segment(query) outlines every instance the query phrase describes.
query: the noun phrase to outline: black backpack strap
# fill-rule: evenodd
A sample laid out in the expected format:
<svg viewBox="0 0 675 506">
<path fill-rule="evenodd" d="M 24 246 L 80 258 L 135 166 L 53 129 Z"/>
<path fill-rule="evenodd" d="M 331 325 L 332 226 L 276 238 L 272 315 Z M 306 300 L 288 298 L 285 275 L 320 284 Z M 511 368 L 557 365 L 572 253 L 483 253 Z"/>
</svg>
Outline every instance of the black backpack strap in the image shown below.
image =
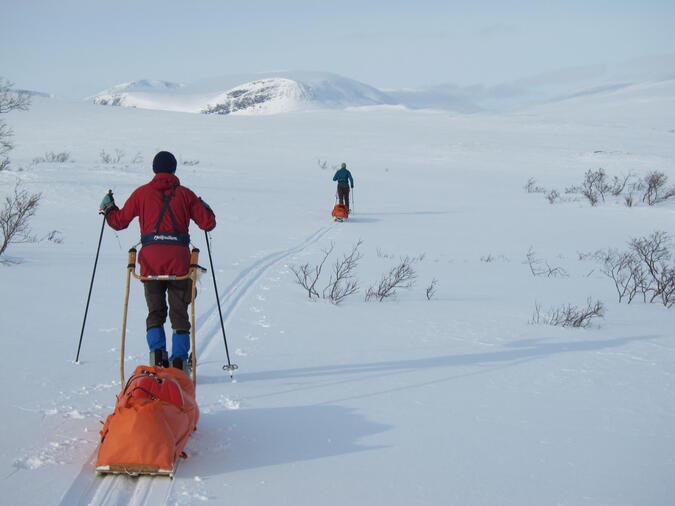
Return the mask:
<svg viewBox="0 0 675 506">
<path fill-rule="evenodd" d="M 162 193 L 163 206 L 156 224 L 154 231 L 155 234 L 159 233 L 159 229 L 161 225 L 163 219 L 166 212 L 168 212 L 172 223 L 173 227 L 174 234 L 178 235 L 179 233 L 177 222 L 173 213 L 171 209 L 170 204 L 171 200 L 175 194 L 175 187 L 169 195 Z"/>
<path fill-rule="evenodd" d="M 167 244 L 185 246 L 189 246 L 190 242 L 190 237 L 188 233 L 182 234 L 179 232 L 178 225 L 174 214 L 169 204 L 175 193 L 175 189 L 169 194 L 162 193 L 163 206 L 156 224 L 153 233 L 145 234 L 141 234 L 141 242 L 143 246 L 154 244 Z M 159 232 L 162 221 L 167 211 L 173 226 L 173 232 Z"/>
</svg>

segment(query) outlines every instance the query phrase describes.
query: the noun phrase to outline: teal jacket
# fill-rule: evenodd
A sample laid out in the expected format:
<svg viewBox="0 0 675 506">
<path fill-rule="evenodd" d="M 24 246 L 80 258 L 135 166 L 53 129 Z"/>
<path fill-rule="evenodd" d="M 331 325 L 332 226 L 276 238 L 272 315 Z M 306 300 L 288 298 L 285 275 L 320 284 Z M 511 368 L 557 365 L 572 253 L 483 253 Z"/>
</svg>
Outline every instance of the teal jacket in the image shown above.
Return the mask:
<svg viewBox="0 0 675 506">
<path fill-rule="evenodd" d="M 349 170 L 345 168 L 340 168 L 333 177 L 333 181 L 337 181 L 339 186 L 349 186 L 354 187 L 354 184 L 352 176 Z"/>
</svg>

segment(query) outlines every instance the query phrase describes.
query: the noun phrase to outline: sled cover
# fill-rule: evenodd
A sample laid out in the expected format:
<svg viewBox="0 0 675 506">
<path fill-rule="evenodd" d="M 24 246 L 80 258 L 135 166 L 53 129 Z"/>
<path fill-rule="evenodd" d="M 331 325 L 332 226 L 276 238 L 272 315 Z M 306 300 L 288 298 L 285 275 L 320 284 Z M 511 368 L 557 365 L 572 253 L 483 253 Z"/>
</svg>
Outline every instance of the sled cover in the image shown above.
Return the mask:
<svg viewBox="0 0 675 506">
<path fill-rule="evenodd" d="M 108 416 L 101 431 L 101 440 L 96 463 L 96 471 L 103 473 L 147 474 L 173 475 L 176 462 L 181 455 L 189 437 L 196 428 L 199 412 L 195 398 L 195 389 L 191 379 L 179 369 L 148 366 L 138 366 L 117 399 L 114 412 Z"/>
<path fill-rule="evenodd" d="M 333 209 L 332 214 L 333 217 L 337 218 L 346 219 L 348 216 L 348 210 L 345 204 L 336 204 Z"/>
</svg>

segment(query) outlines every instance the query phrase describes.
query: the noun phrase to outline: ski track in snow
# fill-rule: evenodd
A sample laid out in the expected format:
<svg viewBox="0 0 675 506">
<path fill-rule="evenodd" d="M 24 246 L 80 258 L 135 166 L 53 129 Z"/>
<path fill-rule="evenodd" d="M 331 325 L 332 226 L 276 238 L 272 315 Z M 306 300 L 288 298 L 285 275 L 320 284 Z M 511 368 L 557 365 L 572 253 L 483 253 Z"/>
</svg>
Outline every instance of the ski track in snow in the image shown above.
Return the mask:
<svg viewBox="0 0 675 506">
<path fill-rule="evenodd" d="M 63 498 L 60 504 L 61 506 L 74 505 L 127 505 L 132 506 L 166 504 L 172 489 L 172 479 L 167 477 L 152 477 L 148 476 L 134 477 L 122 475 L 106 475 L 97 479 L 95 475 L 94 464 L 96 455 L 94 451 L 90 460 Z"/>
<path fill-rule="evenodd" d="M 95 467 L 96 449 L 62 498 L 60 506 L 86 505 L 131 506 L 166 504 L 171 495 L 175 480 L 165 477 L 112 475 L 96 476 Z M 267 255 L 240 272 L 237 276 L 219 296 L 224 322 L 230 317 L 254 284 L 273 266 L 288 256 L 298 253 L 317 242 L 333 229 L 334 223 L 319 229 L 297 246 Z M 204 344 L 198 348 L 198 357 L 205 357 L 220 345 L 220 329 L 217 304 L 215 304 L 199 317 L 197 328 L 207 327 L 203 340 Z M 180 476 L 179 466 L 175 474 L 176 479 Z"/>
<path fill-rule="evenodd" d="M 285 258 L 298 253 L 321 239 L 333 228 L 334 223 L 320 229 L 307 238 L 304 242 L 297 246 L 278 252 L 267 255 L 242 271 L 220 296 L 220 300 L 223 313 L 223 320 L 227 320 L 238 306 L 249 290 L 265 273 L 270 268 Z M 202 345 L 198 347 L 198 357 L 207 357 L 216 347 L 221 346 L 221 333 L 216 303 L 204 313 L 198 321 L 197 329 L 206 327 L 207 330 L 202 330 Z"/>
</svg>

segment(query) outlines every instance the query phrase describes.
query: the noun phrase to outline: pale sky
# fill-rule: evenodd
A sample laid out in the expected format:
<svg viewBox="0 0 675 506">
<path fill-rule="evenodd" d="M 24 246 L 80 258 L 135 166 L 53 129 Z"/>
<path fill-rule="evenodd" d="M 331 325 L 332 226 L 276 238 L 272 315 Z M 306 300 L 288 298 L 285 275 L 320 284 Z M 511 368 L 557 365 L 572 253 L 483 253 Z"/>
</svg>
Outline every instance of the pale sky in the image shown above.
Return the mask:
<svg viewBox="0 0 675 506">
<path fill-rule="evenodd" d="M 42 0 L 0 0 L 0 74 L 18 87 L 53 93 L 68 98 L 82 98 L 118 83 L 146 78 L 187 83 L 219 75 L 278 70 L 310 70 L 334 72 L 381 88 L 414 87 L 441 83 L 470 84 L 495 84 L 566 67 L 619 62 L 638 57 L 675 53 L 675 0 L 518 0 L 319 1 L 299 0 L 268 1 L 170 0 Z"/>
</svg>

